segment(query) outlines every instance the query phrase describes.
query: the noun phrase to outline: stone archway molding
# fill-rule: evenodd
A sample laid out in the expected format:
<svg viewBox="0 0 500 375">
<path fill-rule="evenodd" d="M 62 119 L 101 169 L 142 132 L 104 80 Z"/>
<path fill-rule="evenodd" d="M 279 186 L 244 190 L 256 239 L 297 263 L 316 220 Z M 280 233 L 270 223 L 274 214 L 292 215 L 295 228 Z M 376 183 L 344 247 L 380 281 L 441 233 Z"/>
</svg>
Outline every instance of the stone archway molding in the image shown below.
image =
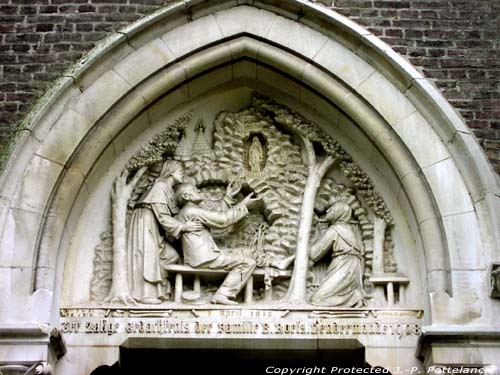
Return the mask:
<svg viewBox="0 0 500 375">
<path fill-rule="evenodd" d="M 161 70 L 143 81 L 127 94 L 108 112 L 99 119 L 98 123 L 106 124 L 106 127 L 96 125 L 95 135 L 90 132 L 86 135 L 89 139 L 84 143 L 75 144 L 73 152 L 61 150 L 58 146 L 59 140 L 54 138 L 52 147 L 46 146 L 42 151 L 42 155 L 51 161 L 60 156 L 59 163 L 69 166 L 58 186 L 54 196 L 68 194 L 68 187 L 73 186 L 76 194 L 80 186 L 76 184 L 75 175 L 82 174 L 81 178 L 89 174 L 95 161 L 107 146 L 107 142 L 96 143 L 98 139 L 112 140 L 118 135 L 124 125 L 133 119 L 145 106 L 145 101 L 153 102 L 161 94 L 172 90 L 184 81 L 202 75 L 206 71 L 213 71 L 219 66 L 243 58 L 252 58 L 292 76 L 301 78 L 330 101 L 334 105 L 341 107 L 362 126 L 363 130 L 372 138 L 380 149 L 387 150 L 388 157 L 409 196 L 420 196 L 413 206 L 418 223 L 428 223 L 421 231 L 428 250 L 427 270 L 430 275 L 437 275 L 438 281 L 428 280 L 439 290 L 450 290 L 447 281 L 449 267 L 446 254 L 436 255 L 436 252 L 446 250 L 446 245 L 442 242 L 438 210 L 433 205 L 434 198 L 429 194 L 427 184 L 420 176 L 418 167 L 402 144 L 389 139 L 391 131 L 389 126 L 379 114 L 364 103 L 362 99 L 355 95 L 341 82 L 322 72 L 311 64 L 305 72 L 303 63 L 295 56 L 275 47 L 246 35 L 242 35 L 229 39 L 229 49 L 227 40 L 202 50 L 177 63 Z M 51 250 L 59 247 L 58 239 L 62 237 L 63 232 L 53 236 L 40 236 L 38 270 L 48 267 L 53 268 L 56 254 Z M 60 225 L 53 225 L 50 219 L 68 217 L 72 208 L 67 199 L 58 199 L 51 207 L 52 212 L 43 231 L 45 234 L 53 228 L 64 228 Z M 53 275 L 37 272 L 35 288 L 53 290 Z M 215 78 L 212 85 L 216 86 L 218 82 Z M 186 65 L 189 69 L 184 76 Z M 168 77 L 162 80 L 161 76 Z"/>
</svg>

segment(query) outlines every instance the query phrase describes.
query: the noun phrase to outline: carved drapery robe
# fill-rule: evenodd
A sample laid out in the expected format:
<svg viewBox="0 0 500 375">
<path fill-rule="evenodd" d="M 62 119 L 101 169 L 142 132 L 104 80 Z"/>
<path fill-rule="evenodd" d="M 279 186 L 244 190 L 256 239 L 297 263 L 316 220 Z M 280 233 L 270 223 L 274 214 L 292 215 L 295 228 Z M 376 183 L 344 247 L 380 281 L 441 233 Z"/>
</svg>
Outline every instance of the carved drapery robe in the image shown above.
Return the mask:
<svg viewBox="0 0 500 375">
<path fill-rule="evenodd" d="M 242 204 L 237 205 L 224 211 L 213 211 L 201 208 L 191 203 L 189 203 L 182 208 L 177 217 L 181 222 L 192 221 L 197 221 L 203 224 L 205 228 L 199 231 L 185 232 L 181 234 L 182 247 L 184 255 L 184 262 L 191 267 L 205 267 L 213 269 L 223 269 L 229 271 L 223 283 L 216 293 L 222 294 L 227 297 L 234 298 L 241 290 L 248 280 L 256 265 L 254 260 L 236 252 L 230 253 L 219 248 L 215 242 L 210 231 L 206 228 L 212 228 L 223 229 L 239 221 L 248 214 L 248 210 L 246 206 Z"/>
<path fill-rule="evenodd" d="M 127 246 L 128 260 L 128 270 L 129 290 L 133 298 L 139 301 L 155 299 L 168 299 L 170 291 L 170 286 L 162 269 L 162 265 L 174 263 L 179 259 L 178 253 L 166 240 L 160 232 L 159 225 L 164 229 L 166 235 L 171 239 L 180 237 L 182 223 L 172 217 L 178 210 L 173 189 L 165 180 L 158 179 L 144 196 L 140 198 L 133 211 L 129 225 Z"/>
<path fill-rule="evenodd" d="M 211 233 L 207 228 L 223 229 L 237 222 L 246 216 L 248 213 L 246 206 L 239 204 L 225 211 L 213 211 L 201 208 L 190 204 L 185 205 L 176 217 L 180 222 L 197 221 L 203 224 L 205 228 L 201 230 L 182 234 L 181 238 L 184 257 L 184 262 L 192 267 L 198 267 L 214 259 L 221 254 L 221 252 L 214 240 Z"/>
<path fill-rule="evenodd" d="M 361 243 L 357 235 L 357 229 L 354 225 L 342 222 L 331 225 L 324 235 L 312 245 L 310 257 L 315 262 L 322 258 L 331 248 L 333 251 L 333 258 L 326 275 L 320 286 L 311 297 L 311 303 L 315 305 L 325 306 L 359 307 L 364 305 L 365 294 L 363 289 L 362 272 L 362 248 Z"/>
</svg>

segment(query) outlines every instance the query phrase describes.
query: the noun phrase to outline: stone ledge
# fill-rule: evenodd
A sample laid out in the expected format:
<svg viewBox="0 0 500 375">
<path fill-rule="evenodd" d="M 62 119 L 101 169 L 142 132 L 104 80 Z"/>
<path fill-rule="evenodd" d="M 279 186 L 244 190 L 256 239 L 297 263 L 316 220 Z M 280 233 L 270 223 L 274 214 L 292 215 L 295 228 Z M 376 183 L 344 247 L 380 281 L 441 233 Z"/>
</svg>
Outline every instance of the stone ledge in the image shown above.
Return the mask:
<svg viewBox="0 0 500 375">
<path fill-rule="evenodd" d="M 0 354 L 0 363 L 4 363 L 6 360 L 11 361 L 16 353 L 24 355 L 23 353 L 29 353 L 34 355 L 42 356 L 33 360 L 44 361 L 50 360 L 51 357 L 58 359 L 62 357 L 66 352 L 66 346 L 63 338 L 59 330 L 46 324 L 39 324 L 31 323 L 25 324 L 13 323 L 11 324 L 4 324 L 0 325 L 0 353 L 6 353 L 7 358 Z"/>
<path fill-rule="evenodd" d="M 13 338 L 20 339 L 25 338 L 48 338 L 50 331 L 50 326 L 43 324 L 26 324 L 13 323 L 9 324 L 0 324 L 0 342 Z"/>
<path fill-rule="evenodd" d="M 417 358 L 422 361 L 428 366 L 442 362 L 439 357 L 435 352 L 437 345 L 440 350 L 444 349 L 448 346 L 453 348 L 459 346 L 465 350 L 470 349 L 478 349 L 482 347 L 499 347 L 495 350 L 500 350 L 500 327 L 496 328 L 480 327 L 465 327 L 457 325 L 440 328 L 438 327 L 423 327 L 421 335 L 419 337 L 416 352 Z M 491 363 L 457 363 L 457 365 L 491 365 Z M 449 359 L 448 365 L 453 365 L 455 364 L 453 359 Z"/>
<path fill-rule="evenodd" d="M 206 338 L 202 339 L 198 338 L 156 338 L 130 337 L 120 346 L 126 348 L 165 348 L 188 349 L 210 349 L 217 348 L 218 350 L 225 349 L 270 349 L 274 350 L 293 349 L 309 350 L 330 349 L 355 349 L 364 347 L 357 339 L 306 339 L 258 338 L 250 340 L 234 338 Z"/>
</svg>

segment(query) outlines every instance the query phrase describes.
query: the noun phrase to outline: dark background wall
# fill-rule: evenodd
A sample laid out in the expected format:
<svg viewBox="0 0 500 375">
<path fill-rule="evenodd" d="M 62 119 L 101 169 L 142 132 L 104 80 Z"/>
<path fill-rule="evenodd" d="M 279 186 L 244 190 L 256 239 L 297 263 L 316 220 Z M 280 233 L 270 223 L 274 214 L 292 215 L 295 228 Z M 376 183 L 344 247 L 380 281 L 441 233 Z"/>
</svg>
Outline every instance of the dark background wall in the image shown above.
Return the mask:
<svg viewBox="0 0 500 375">
<path fill-rule="evenodd" d="M 500 174 L 500 0 L 334 0 L 333 9 L 364 26 L 389 44 L 423 72 L 426 77 L 434 81 L 444 95 L 460 113 L 473 130 L 496 171 Z M 34 103 L 64 71 L 110 33 L 148 14 L 172 0 L 0 0 L 0 146 L 5 146 L 17 129 L 17 125 Z"/>
</svg>

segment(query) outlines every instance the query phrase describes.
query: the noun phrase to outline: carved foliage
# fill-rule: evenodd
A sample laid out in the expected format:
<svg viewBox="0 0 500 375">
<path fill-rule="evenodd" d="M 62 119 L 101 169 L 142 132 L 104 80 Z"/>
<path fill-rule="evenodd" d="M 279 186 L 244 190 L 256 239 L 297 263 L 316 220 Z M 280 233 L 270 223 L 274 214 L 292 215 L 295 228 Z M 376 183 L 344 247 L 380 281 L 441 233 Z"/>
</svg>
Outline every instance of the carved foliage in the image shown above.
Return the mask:
<svg viewBox="0 0 500 375">
<path fill-rule="evenodd" d="M 103 300 L 107 295 L 111 286 L 112 278 L 113 237 L 111 232 L 103 232 L 100 237 L 101 239 L 100 243 L 95 247 L 94 268 L 94 273 L 91 281 L 90 290 L 90 296 L 91 300 Z"/>
<path fill-rule="evenodd" d="M 299 146 L 292 142 L 292 136 L 279 130 L 268 115 L 253 107 L 238 113 L 221 113 L 215 121 L 214 142 L 214 157 L 193 155 L 192 161 L 186 163 L 186 174 L 198 185 L 205 185 L 220 182 L 224 184 L 231 179 L 238 178 L 247 188 L 263 199 L 262 203 L 261 217 L 265 220 L 266 232 L 264 238 L 264 249 L 269 252 L 283 255 L 292 254 L 295 248 L 297 227 L 305 179 L 307 175 L 307 171 L 303 162 Z M 247 166 L 245 158 L 245 140 L 258 133 L 266 140 L 266 148 L 264 168 L 257 174 L 252 173 Z"/>
<path fill-rule="evenodd" d="M 189 111 L 178 118 L 172 123 L 168 125 L 166 129 L 154 137 L 151 142 L 143 148 L 127 162 L 126 168 L 129 170 L 136 170 L 144 166 L 149 166 L 163 162 L 165 154 L 173 154 L 178 144 L 180 137 L 183 133 L 183 129 L 192 117 L 193 111 Z"/>
<path fill-rule="evenodd" d="M 365 200 L 367 204 L 374 212 L 378 216 L 384 219 L 389 224 L 393 224 L 393 219 L 384 201 L 376 191 L 372 181 L 354 162 L 341 162 L 341 168 L 345 176 L 349 178 L 353 183 L 357 193 Z"/>
</svg>

